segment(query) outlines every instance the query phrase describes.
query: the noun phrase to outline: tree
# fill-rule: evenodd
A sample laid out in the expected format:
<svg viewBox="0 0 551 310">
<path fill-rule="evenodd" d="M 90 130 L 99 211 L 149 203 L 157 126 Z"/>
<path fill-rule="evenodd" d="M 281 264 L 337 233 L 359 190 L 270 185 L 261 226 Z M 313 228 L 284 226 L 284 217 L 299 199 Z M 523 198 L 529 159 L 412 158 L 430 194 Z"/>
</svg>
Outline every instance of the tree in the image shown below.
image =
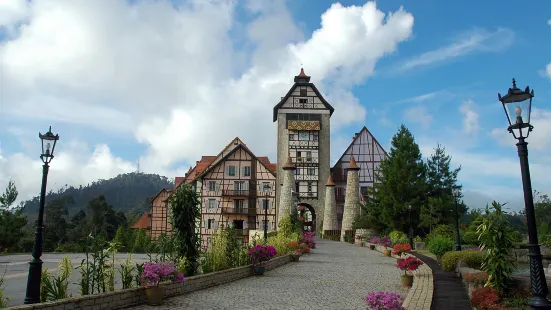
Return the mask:
<svg viewBox="0 0 551 310">
<path fill-rule="evenodd" d="M 74 205 L 74 199 L 70 196 L 62 196 L 47 203 L 45 210 L 45 240 L 44 244 L 47 251 L 51 251 L 55 250 L 60 242 L 67 241 L 67 233 L 69 225 L 67 219 L 68 215 L 68 208 L 70 205 Z"/>
<path fill-rule="evenodd" d="M 461 191 L 462 186 L 457 184 L 457 177 L 462 167 L 451 169 L 451 156 L 445 153 L 445 148 L 438 144 L 434 152 L 427 161 L 427 181 L 428 203 L 421 209 L 421 222 L 423 226 L 432 229 L 433 226 L 440 224 L 450 224 L 454 222 L 455 218 L 455 198 L 453 195 L 453 189 L 456 188 Z M 458 212 L 461 217 L 466 211 L 465 206 L 461 203 Z M 461 192 L 457 199 L 461 199 Z"/>
<path fill-rule="evenodd" d="M 27 224 L 27 217 L 22 215 L 23 207 L 19 207 L 11 208 L 12 204 L 17 200 L 18 192 L 14 182 L 10 180 L 5 191 L 0 197 L 0 250 L 7 250 L 15 248 L 19 243 L 25 234 L 25 230 L 24 229 Z"/>
<path fill-rule="evenodd" d="M 379 182 L 375 184 L 371 195 L 375 204 L 370 210 L 377 209 L 379 213 L 378 220 L 380 224 L 392 229 L 397 229 L 406 232 L 409 230 L 409 206 L 411 206 L 412 226 L 417 227 L 419 220 L 418 215 L 425 196 L 426 186 L 426 170 L 419 147 L 410 131 L 402 124 L 397 133 L 393 136 L 390 151 L 388 157 L 381 162 L 377 175 Z"/>
<path fill-rule="evenodd" d="M 534 191 L 535 200 L 534 209 L 535 214 L 538 228 L 538 233 L 543 234 L 551 234 L 551 200 L 548 195 L 544 194 Z"/>
<path fill-rule="evenodd" d="M 200 202 L 194 189 L 188 183 L 183 183 L 174 191 L 170 197 L 170 201 L 172 214 L 172 227 L 176 230 L 176 234 L 179 239 L 179 251 L 180 257 L 185 257 L 189 264 L 185 273 L 190 276 L 195 274 L 198 266 L 197 265 L 200 253 L 200 237 L 198 229 L 199 227 L 201 214 L 200 207 Z"/>
</svg>

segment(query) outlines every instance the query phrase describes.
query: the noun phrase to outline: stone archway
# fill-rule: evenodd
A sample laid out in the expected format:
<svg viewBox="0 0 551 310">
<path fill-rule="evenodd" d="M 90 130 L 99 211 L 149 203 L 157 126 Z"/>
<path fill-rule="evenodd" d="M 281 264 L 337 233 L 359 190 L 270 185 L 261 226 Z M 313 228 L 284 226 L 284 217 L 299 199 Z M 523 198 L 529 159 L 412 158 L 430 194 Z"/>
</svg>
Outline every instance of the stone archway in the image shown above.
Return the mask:
<svg viewBox="0 0 551 310">
<path fill-rule="evenodd" d="M 304 230 L 307 231 L 315 231 L 316 229 L 316 212 L 314 208 L 310 204 L 304 203 L 299 203 L 297 207 L 299 218 L 299 220 L 303 221 Z"/>
</svg>

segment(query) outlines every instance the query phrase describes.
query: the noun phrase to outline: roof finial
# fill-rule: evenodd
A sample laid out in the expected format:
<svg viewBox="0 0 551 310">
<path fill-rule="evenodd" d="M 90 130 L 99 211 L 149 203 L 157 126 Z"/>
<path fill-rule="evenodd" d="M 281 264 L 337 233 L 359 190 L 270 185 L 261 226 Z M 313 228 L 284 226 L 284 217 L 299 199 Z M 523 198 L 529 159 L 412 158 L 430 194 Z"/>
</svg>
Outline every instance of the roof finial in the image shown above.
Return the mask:
<svg viewBox="0 0 551 310">
<path fill-rule="evenodd" d="M 301 63 L 301 69 L 299 75 L 295 76 L 294 82 L 296 82 L 309 83 L 310 79 L 310 76 L 306 75 L 304 71 L 304 69 Z"/>
<path fill-rule="evenodd" d="M 512 78 L 513 88 L 517 88 L 516 83 L 516 81 L 514 77 L 513 80 Z"/>
</svg>

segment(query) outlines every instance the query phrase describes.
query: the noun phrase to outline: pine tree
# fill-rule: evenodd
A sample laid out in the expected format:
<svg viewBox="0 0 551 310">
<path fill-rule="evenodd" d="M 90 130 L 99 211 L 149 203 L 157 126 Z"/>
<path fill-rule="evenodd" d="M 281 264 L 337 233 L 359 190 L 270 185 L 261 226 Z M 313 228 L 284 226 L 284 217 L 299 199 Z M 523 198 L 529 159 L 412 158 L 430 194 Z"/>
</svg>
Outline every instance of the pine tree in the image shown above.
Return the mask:
<svg viewBox="0 0 551 310">
<path fill-rule="evenodd" d="M 427 161 L 427 182 L 429 197 L 421 213 L 421 221 L 423 226 L 430 229 L 436 225 L 441 224 L 449 224 L 454 222 L 455 218 L 455 199 L 452 192 L 454 188 L 461 190 L 461 186 L 457 184 L 457 177 L 462 167 L 451 169 L 451 156 L 445 153 L 445 148 L 438 144 L 434 152 Z M 458 208 L 460 217 L 466 211 L 462 203 Z M 460 199 L 461 195 L 457 198 Z"/>
<path fill-rule="evenodd" d="M 375 184 L 372 196 L 377 205 L 375 208 L 380 212 L 379 221 L 388 228 L 400 230 L 407 233 L 409 231 L 410 205 L 411 207 L 411 214 L 412 226 L 415 230 L 419 222 L 418 215 L 425 196 L 426 186 L 426 168 L 419 147 L 410 131 L 402 124 L 397 133 L 392 137 L 391 148 L 388 157 L 382 161 L 379 168 L 377 177 L 380 182 Z"/>
</svg>

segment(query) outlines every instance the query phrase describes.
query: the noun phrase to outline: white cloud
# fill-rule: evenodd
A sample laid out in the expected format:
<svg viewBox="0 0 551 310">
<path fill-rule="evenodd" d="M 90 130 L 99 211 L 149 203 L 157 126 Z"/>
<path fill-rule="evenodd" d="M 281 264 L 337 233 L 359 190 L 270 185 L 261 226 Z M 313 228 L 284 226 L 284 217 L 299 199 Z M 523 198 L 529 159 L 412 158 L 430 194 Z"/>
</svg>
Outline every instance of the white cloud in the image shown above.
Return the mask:
<svg viewBox="0 0 551 310">
<path fill-rule="evenodd" d="M 549 23 L 547 24 L 551 26 L 551 19 L 549 19 L 547 23 Z"/>
<path fill-rule="evenodd" d="M 444 62 L 456 58 L 477 52 L 494 52 L 503 50 L 511 45 L 515 36 L 514 32 L 505 28 L 499 28 L 493 32 L 483 29 L 477 28 L 462 34 L 453 42 L 447 45 L 414 57 L 400 65 L 396 70 L 401 71 L 411 70 L 415 68 Z"/>
<path fill-rule="evenodd" d="M 551 79 L 551 63 L 549 63 L 546 67 L 543 73 L 545 76 Z"/>
<path fill-rule="evenodd" d="M 415 106 L 407 109 L 404 113 L 404 118 L 408 121 L 410 122 L 419 124 L 426 128 L 427 127 L 432 123 L 433 119 L 432 115 L 431 115 L 427 109 L 427 107 L 423 105 L 418 105 L 420 106 Z"/>
<path fill-rule="evenodd" d="M 477 132 L 479 127 L 478 126 L 479 115 L 474 109 L 475 105 L 473 101 L 469 99 L 464 101 L 461 105 L 459 110 L 463 115 L 463 131 L 468 134 L 473 134 Z"/>
<path fill-rule="evenodd" d="M 301 32 L 282 1 L 250 1 L 248 7 L 257 17 L 245 27 L 235 19 L 233 0 L 209 1 L 191 0 L 175 8 L 170 1 L 141 1 L 131 4 L 124 0 L 98 1 L 47 0 L 27 2 L 9 0 L 10 6 L 0 6 L 0 25 L 14 29 L 8 41 L 0 42 L 0 66 L 4 72 L 0 103 L 10 119 L 30 122 L 49 121 L 55 125 L 64 124 L 84 126 L 93 132 L 104 131 L 133 133 L 137 142 L 144 144 L 148 150 L 141 156 L 140 166 L 146 172 L 174 174 L 174 165 L 183 162 L 195 162 L 201 155 L 216 154 L 232 137 L 239 136 L 259 155 L 275 155 L 275 127 L 272 123 L 272 108 L 289 88 L 302 63 L 306 71 L 335 108 L 331 130 L 364 122 L 366 112 L 351 92 L 351 88 L 373 74 L 378 60 L 392 52 L 412 34 L 413 16 L 402 9 L 387 15 L 377 9 L 374 2 L 347 7 L 334 3 L 321 17 L 321 26 L 310 35 Z M 78 147 L 64 146 L 67 140 L 60 140 L 60 154 L 52 164 L 50 188 L 67 184 L 76 185 L 134 170 L 133 164 L 113 155 L 106 145 L 96 146 L 93 152 L 83 144 Z M 40 161 L 3 149 L 0 170 L 0 189 L 7 175 L 19 182 L 22 195 L 28 197 L 39 190 Z M 44 102 L 49 102 L 54 108 L 52 114 L 45 117 L 42 108 Z M 243 41 L 236 45 L 233 36 Z M 230 37 L 230 30 L 239 32 Z M 62 138 L 71 134 L 61 132 Z"/>
</svg>

